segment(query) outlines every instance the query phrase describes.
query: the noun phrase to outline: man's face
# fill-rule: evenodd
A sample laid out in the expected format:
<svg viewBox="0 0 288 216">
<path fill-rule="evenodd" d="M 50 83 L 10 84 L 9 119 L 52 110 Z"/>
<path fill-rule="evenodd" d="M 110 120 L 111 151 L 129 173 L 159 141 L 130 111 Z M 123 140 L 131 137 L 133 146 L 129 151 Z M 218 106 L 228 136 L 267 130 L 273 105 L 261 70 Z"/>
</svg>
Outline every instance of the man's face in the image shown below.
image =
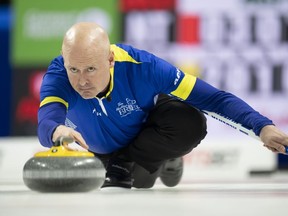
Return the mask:
<svg viewBox="0 0 288 216">
<path fill-rule="evenodd" d="M 63 52 L 64 62 L 68 77 L 71 84 L 75 91 L 76 91 L 85 99 L 89 99 L 93 98 L 98 94 L 104 90 L 108 86 L 110 79 L 110 68 L 114 66 L 114 56 L 113 52 L 100 52 L 92 49 L 87 51 L 76 50 L 72 50 L 69 52 Z"/>
</svg>

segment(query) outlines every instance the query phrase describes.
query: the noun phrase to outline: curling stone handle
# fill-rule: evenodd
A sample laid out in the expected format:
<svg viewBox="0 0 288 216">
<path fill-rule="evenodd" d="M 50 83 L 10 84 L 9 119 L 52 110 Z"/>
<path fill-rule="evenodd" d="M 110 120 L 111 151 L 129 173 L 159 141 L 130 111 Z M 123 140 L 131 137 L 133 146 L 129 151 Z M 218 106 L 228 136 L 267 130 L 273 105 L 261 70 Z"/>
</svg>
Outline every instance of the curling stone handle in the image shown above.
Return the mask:
<svg viewBox="0 0 288 216">
<path fill-rule="evenodd" d="M 66 145 L 75 141 L 74 140 L 72 137 L 66 136 L 60 136 L 60 138 L 59 136 L 55 142 L 54 142 L 53 146 L 57 147 L 60 146 Z"/>
</svg>

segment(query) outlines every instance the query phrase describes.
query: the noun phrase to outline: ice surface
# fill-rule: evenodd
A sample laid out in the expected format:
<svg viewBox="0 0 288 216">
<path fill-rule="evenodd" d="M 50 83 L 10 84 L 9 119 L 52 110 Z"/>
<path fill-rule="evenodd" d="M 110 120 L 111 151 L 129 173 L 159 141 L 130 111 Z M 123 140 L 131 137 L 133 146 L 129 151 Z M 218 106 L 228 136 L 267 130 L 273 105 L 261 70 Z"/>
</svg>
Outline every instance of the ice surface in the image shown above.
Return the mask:
<svg viewBox="0 0 288 216">
<path fill-rule="evenodd" d="M 287 215 L 288 191 L 288 181 L 284 179 L 271 180 L 255 180 L 240 182 L 200 182 L 182 183 L 174 188 L 167 188 L 158 182 L 153 189 L 139 190 L 139 189 L 111 191 L 106 191 L 96 190 L 86 193 L 41 193 L 30 191 L 24 184 L 18 183 L 11 184 L 3 183 L 0 186 L 0 215 L 11 216 L 62 216 L 67 215 L 71 216 L 92 215 L 98 216 L 102 215 L 109 216 L 115 215 L 120 216 L 152 216 L 150 215 L 169 216 L 192 215 L 199 216 L 204 215 L 215 216 L 251 216 L 268 216 Z"/>
</svg>

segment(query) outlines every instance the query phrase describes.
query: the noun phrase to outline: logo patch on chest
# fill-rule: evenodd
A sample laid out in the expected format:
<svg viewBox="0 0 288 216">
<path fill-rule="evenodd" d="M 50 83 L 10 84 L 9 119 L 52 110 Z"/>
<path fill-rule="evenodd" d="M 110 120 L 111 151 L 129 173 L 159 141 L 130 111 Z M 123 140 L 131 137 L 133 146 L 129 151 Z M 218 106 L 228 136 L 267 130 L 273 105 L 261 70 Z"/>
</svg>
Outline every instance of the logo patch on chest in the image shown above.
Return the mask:
<svg viewBox="0 0 288 216">
<path fill-rule="evenodd" d="M 133 112 L 138 111 L 142 111 L 142 109 L 137 105 L 136 100 L 132 100 L 128 98 L 126 98 L 126 104 L 121 102 L 118 102 L 116 110 L 122 118 L 123 117 L 124 117 L 132 113 Z"/>
</svg>

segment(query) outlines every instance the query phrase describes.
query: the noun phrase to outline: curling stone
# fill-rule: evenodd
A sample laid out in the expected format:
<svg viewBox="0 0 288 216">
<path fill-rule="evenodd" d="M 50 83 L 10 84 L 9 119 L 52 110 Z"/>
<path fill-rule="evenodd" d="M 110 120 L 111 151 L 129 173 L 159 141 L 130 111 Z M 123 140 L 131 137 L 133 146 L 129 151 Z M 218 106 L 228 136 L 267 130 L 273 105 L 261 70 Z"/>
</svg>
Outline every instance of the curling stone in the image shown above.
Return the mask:
<svg viewBox="0 0 288 216">
<path fill-rule="evenodd" d="M 68 150 L 65 145 L 74 141 L 71 137 L 60 137 L 54 144 L 50 150 L 36 153 L 33 158 L 29 159 L 25 164 L 23 170 L 23 180 L 26 186 L 32 190 L 43 192 L 87 192 L 101 187 L 105 178 L 105 169 L 101 161 L 90 152 Z"/>
</svg>

